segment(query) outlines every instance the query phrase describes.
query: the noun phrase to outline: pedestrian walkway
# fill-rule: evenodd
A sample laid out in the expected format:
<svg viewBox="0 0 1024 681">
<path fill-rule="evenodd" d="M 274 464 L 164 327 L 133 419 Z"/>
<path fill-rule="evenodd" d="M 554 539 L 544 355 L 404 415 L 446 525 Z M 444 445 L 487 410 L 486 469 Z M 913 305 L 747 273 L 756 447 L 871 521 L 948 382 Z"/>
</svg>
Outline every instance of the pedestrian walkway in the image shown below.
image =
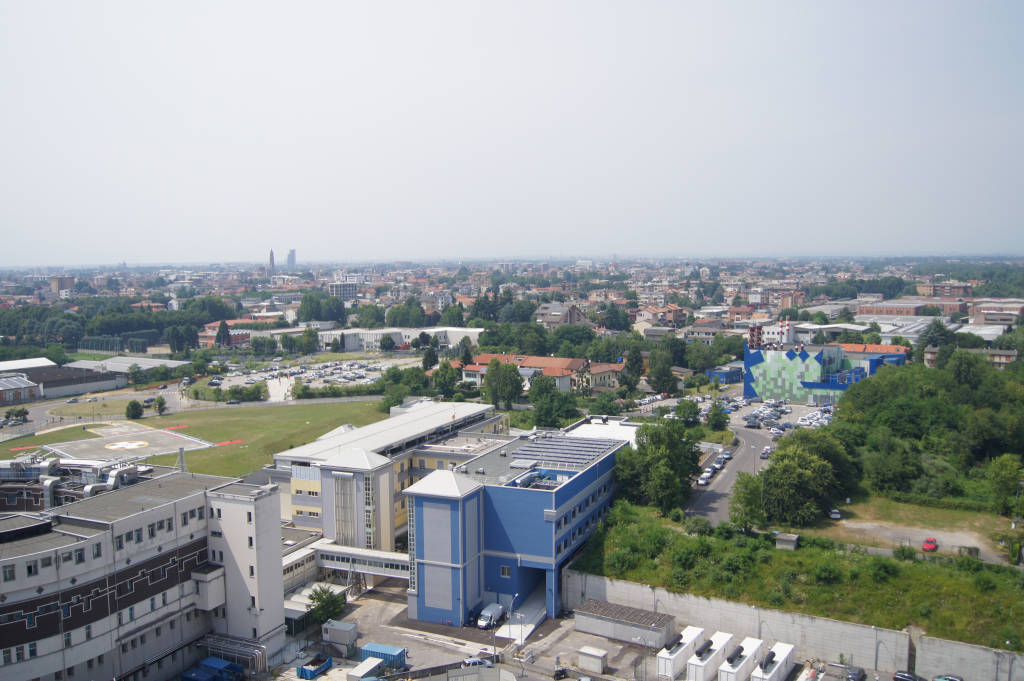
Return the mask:
<svg viewBox="0 0 1024 681">
<path fill-rule="evenodd" d="M 547 619 L 545 583 L 541 583 L 514 612 L 510 613 L 505 623 L 496 630 L 496 636 L 512 639 L 521 646 L 539 625 Z"/>
</svg>

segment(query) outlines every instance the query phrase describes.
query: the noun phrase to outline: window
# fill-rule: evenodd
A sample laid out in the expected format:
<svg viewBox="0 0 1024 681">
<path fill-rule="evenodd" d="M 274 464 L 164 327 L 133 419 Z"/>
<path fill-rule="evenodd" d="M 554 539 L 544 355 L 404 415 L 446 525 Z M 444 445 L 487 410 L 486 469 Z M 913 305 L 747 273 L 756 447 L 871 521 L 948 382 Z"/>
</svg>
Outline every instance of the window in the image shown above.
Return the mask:
<svg viewBox="0 0 1024 681">
<path fill-rule="evenodd" d="M 222 513 L 220 508 L 217 508 L 216 511 L 216 515 L 219 520 L 222 516 Z"/>
<path fill-rule="evenodd" d="M 75 550 L 75 563 L 80 564 L 85 562 L 85 553 L 84 549 L 80 548 Z"/>
<path fill-rule="evenodd" d="M 93 550 L 92 554 L 94 559 L 99 559 L 102 555 L 102 543 L 95 543 L 93 546 Z"/>
<path fill-rule="evenodd" d="M 123 538 L 119 535 L 115 537 L 115 550 L 122 550 L 124 547 Z"/>
<path fill-rule="evenodd" d="M 190 509 L 188 513 L 188 518 L 193 519 L 197 517 L 197 510 L 195 509 Z"/>
<path fill-rule="evenodd" d="M 63 642 L 65 648 L 70 648 L 72 644 L 71 637 L 71 633 L 66 631 L 63 635 Z"/>
<path fill-rule="evenodd" d="M 151 596 L 150 601 L 150 607 L 151 611 L 156 609 L 156 598 Z"/>
<path fill-rule="evenodd" d="M 254 548 L 254 539 L 251 535 L 248 538 L 248 547 L 252 548 L 253 546 Z"/>
<path fill-rule="evenodd" d="M 295 515 L 298 516 L 304 516 L 305 514 L 306 513 L 302 510 L 295 510 Z"/>
<path fill-rule="evenodd" d="M 250 596 L 250 607 L 255 608 L 256 606 L 256 601 L 255 596 Z"/>
<path fill-rule="evenodd" d="M 309 491 L 308 494 L 309 496 L 313 496 L 314 497 L 319 496 L 319 492 L 317 491 Z"/>
<path fill-rule="evenodd" d="M 168 532 L 173 531 L 174 528 L 173 523 L 173 517 L 168 517 L 166 521 Z"/>
<path fill-rule="evenodd" d="M 133 621 L 134 619 L 134 606 L 129 606 L 128 612 L 129 614 L 129 621 Z"/>
<path fill-rule="evenodd" d="M 7 648 L 3 650 L 3 665 L 10 665 L 12 662 L 11 648 Z"/>
<path fill-rule="evenodd" d="M 254 565 L 249 565 L 249 576 L 254 578 L 255 574 L 255 569 Z"/>
<path fill-rule="evenodd" d="M 30 642 L 28 645 L 28 654 L 30 659 L 37 657 L 37 648 L 35 642 Z"/>
<path fill-rule="evenodd" d="M 247 523 L 252 523 L 253 519 L 252 511 L 247 511 Z"/>
<path fill-rule="evenodd" d="M 131 543 L 133 540 L 133 532 L 129 531 L 123 535 L 125 543 Z"/>
<path fill-rule="evenodd" d="M 38 561 L 36 560 L 26 561 L 26 570 L 27 576 L 31 577 L 38 575 Z"/>
<path fill-rule="evenodd" d="M 40 564 L 41 568 L 51 567 L 52 563 L 52 557 L 47 556 L 40 559 Z"/>
<path fill-rule="evenodd" d="M 97 659 L 97 664 L 103 665 L 104 661 L 104 656 L 103 654 L 99 654 L 96 659 Z"/>
<path fill-rule="evenodd" d="M 309 511 L 307 515 L 310 517 L 319 517 L 321 513 L 314 511 Z"/>
<path fill-rule="evenodd" d="M 205 507 L 197 507 L 198 519 L 202 521 L 205 517 Z"/>
<path fill-rule="evenodd" d="M 70 551 L 66 551 L 61 554 L 61 560 L 64 562 L 70 562 L 72 559 L 72 552 Z"/>
<path fill-rule="evenodd" d="M 510 566 L 501 566 L 500 570 L 500 574 L 502 578 L 511 578 L 511 570 Z"/>
<path fill-rule="evenodd" d="M 187 526 L 188 522 L 188 513 L 186 512 L 182 512 L 181 515 L 181 526 Z"/>
<path fill-rule="evenodd" d="M 145 634 L 141 634 L 139 638 L 140 644 L 141 645 L 145 645 L 146 641 L 146 636 Z"/>
<path fill-rule="evenodd" d="M 86 625 L 85 628 L 85 636 L 86 640 L 90 640 L 92 638 L 91 625 Z"/>
<path fill-rule="evenodd" d="M 138 643 L 138 639 L 133 637 L 130 641 L 130 647 L 133 649 L 137 648 Z"/>
<path fill-rule="evenodd" d="M 74 676 L 74 666 L 66 668 L 66 673 L 69 678 Z"/>
<path fill-rule="evenodd" d="M 137 543 L 141 543 L 143 538 L 142 535 L 142 528 L 138 528 L 134 530 L 134 534 L 135 542 Z"/>
<path fill-rule="evenodd" d="M 24 646 L 19 645 L 15 649 L 15 662 L 21 662 L 25 660 L 24 651 Z"/>
<path fill-rule="evenodd" d="M 161 634 L 161 630 L 163 629 L 159 626 L 158 625 L 155 629 L 154 634 L 158 638 Z"/>
<path fill-rule="evenodd" d="M 2 569 L 2 579 L 4 582 L 11 581 L 15 580 L 15 565 L 4 565 Z M 251 537 L 250 539 L 250 546 L 251 544 Z"/>
<path fill-rule="evenodd" d="M 156 529 L 162 531 L 164 528 L 164 520 L 158 520 L 156 524 Z"/>
<path fill-rule="evenodd" d="M 66 603 L 62 604 L 61 603 L 62 618 L 70 618 L 70 605 Z"/>
<path fill-rule="evenodd" d="M 161 594 L 162 605 L 167 605 L 167 596 L 166 592 L 165 592 Z"/>
<path fill-rule="evenodd" d="M 87 660 L 87 669 L 91 670 L 94 666 L 94 660 L 95 659 L 91 658 Z"/>
<path fill-rule="evenodd" d="M 418 468 L 421 469 L 425 469 L 426 467 L 426 460 L 422 458 L 420 458 L 418 462 Z"/>
<path fill-rule="evenodd" d="M 54 681 L 62 681 L 63 677 L 63 672 L 60 670 L 58 670 L 54 672 Z"/>
<path fill-rule="evenodd" d="M 147 528 L 147 532 L 148 538 L 155 538 L 156 532 L 156 523 L 150 523 Z"/>
</svg>

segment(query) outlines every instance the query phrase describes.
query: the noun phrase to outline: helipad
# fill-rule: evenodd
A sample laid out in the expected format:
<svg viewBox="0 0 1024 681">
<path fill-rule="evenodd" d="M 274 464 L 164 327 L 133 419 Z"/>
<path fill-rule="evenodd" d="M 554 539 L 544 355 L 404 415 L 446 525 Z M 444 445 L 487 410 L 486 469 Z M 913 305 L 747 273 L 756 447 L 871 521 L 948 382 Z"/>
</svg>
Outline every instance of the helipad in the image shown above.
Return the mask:
<svg viewBox="0 0 1024 681">
<path fill-rule="evenodd" d="M 192 450 L 212 447 L 212 443 L 179 433 L 160 430 L 148 429 L 109 435 L 92 439 L 52 444 L 45 447 L 63 457 L 93 460 L 112 460 L 116 459 L 148 457 L 162 454 L 177 453 L 178 449 Z"/>
</svg>

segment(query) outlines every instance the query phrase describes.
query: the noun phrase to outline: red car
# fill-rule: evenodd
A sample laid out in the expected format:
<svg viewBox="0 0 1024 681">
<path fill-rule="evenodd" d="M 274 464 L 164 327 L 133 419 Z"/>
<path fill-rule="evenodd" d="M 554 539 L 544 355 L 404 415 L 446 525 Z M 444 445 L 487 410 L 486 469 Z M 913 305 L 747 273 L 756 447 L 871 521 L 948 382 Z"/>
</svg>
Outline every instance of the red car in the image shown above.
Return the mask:
<svg viewBox="0 0 1024 681">
<path fill-rule="evenodd" d="M 933 552 L 937 551 L 937 543 L 934 538 L 928 537 L 930 538 L 926 538 L 922 544 L 922 551 L 927 552 Z"/>
</svg>

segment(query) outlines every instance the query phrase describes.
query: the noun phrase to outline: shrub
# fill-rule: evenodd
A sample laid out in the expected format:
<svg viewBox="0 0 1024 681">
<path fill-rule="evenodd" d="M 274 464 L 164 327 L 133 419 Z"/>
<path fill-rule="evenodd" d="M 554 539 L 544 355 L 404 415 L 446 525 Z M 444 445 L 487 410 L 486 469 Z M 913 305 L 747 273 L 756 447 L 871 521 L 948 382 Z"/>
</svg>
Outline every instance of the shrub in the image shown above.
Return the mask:
<svg viewBox="0 0 1024 681">
<path fill-rule="evenodd" d="M 908 561 L 915 561 L 917 556 L 916 550 L 912 547 L 908 545 L 900 545 L 893 550 L 893 555 L 897 560 Z"/>
<path fill-rule="evenodd" d="M 683 511 L 679 508 L 673 508 L 669 514 L 669 518 L 674 522 L 679 523 L 683 522 L 685 516 Z"/>
<path fill-rule="evenodd" d="M 996 586 L 995 582 L 991 575 L 986 572 L 979 572 L 974 576 L 973 581 L 974 587 L 980 592 L 989 592 L 994 590 Z"/>
<path fill-rule="evenodd" d="M 732 525 L 726 522 L 722 522 L 714 528 L 714 536 L 719 539 L 728 540 L 732 538 L 734 533 Z"/>
<path fill-rule="evenodd" d="M 702 536 L 706 536 L 712 534 L 712 527 L 710 521 L 706 518 L 699 516 L 689 516 L 684 522 L 684 528 L 688 534 Z"/>
<path fill-rule="evenodd" d="M 899 567 L 893 560 L 877 556 L 873 556 L 870 561 L 868 567 L 868 572 L 874 581 L 879 582 L 885 581 L 899 574 Z"/>
<path fill-rule="evenodd" d="M 615 551 L 609 556 L 607 566 L 611 575 L 621 577 L 630 570 L 634 569 L 639 563 L 641 556 L 635 552 L 625 548 L 622 548 Z"/>
<path fill-rule="evenodd" d="M 834 584 L 842 580 L 842 572 L 835 560 L 828 558 L 818 563 L 814 568 L 812 572 L 812 577 L 818 584 Z"/>
<path fill-rule="evenodd" d="M 964 555 L 955 559 L 955 568 L 965 572 L 976 572 L 980 570 L 982 566 L 981 562 L 977 559 L 970 556 Z"/>
</svg>

